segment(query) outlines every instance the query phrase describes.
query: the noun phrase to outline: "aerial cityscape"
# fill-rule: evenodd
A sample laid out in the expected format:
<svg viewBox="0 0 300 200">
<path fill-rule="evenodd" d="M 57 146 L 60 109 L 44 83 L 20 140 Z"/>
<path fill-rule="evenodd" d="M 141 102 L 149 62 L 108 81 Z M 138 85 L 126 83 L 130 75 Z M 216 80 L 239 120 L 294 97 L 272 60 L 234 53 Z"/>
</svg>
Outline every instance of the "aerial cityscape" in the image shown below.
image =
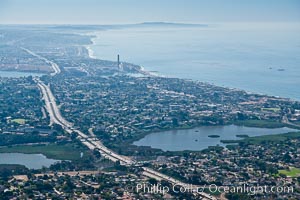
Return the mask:
<svg viewBox="0 0 300 200">
<path fill-rule="evenodd" d="M 0 2 L 0 92 L 0 199 L 208 199 L 212 200 L 259 199 L 300 199 L 300 193 L 300 47 L 299 2 L 288 0 L 284 2 L 276 0 L 271 9 L 268 2 L 255 0 L 247 5 L 230 0 L 226 2 L 188 0 L 185 4 L 180 0 L 153 3 L 130 0 L 112 2 L 89 0 L 87 4 L 77 1 L 48 1 L 37 3 L 31 0 L 27 4 L 19 0 Z M 216 14 L 210 15 L 206 10 L 214 10 Z M 245 12 L 232 12 L 233 7 Z M 154 17 L 150 11 L 157 12 Z M 51 9 L 57 9 L 52 15 Z"/>
</svg>

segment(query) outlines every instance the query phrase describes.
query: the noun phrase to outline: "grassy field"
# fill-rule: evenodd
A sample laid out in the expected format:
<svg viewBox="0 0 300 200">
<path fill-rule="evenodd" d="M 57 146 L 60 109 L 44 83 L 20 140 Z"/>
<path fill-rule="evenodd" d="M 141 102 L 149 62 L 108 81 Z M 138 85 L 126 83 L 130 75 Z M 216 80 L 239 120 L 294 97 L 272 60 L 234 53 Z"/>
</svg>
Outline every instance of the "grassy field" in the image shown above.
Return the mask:
<svg viewBox="0 0 300 200">
<path fill-rule="evenodd" d="M 240 143 L 259 144 L 266 142 L 277 142 L 294 139 L 299 138 L 300 138 L 300 132 L 289 132 L 291 133 L 287 133 L 272 135 L 268 135 L 252 137 L 246 137 L 241 140 L 221 140 L 221 142 L 225 144 L 236 143 Z"/>
<path fill-rule="evenodd" d="M 279 174 L 283 174 L 289 177 L 299 177 L 300 175 L 300 169 L 298 168 L 291 168 L 288 170 L 279 170 Z"/>
<path fill-rule="evenodd" d="M 86 156 L 91 155 L 86 151 L 88 150 L 81 148 L 83 147 L 78 147 L 72 144 L 59 145 L 55 144 L 51 144 L 47 145 L 40 145 L 26 146 L 28 145 L 20 146 L 6 147 L 0 148 L 0 153 L 18 153 L 39 154 L 43 154 L 48 158 L 62 160 L 72 160 L 70 161 L 79 160 L 80 158 L 80 153 L 83 152 L 85 157 Z"/>
<path fill-rule="evenodd" d="M 14 122 L 20 124 L 25 124 L 25 119 L 13 119 L 12 122 Z"/>
<path fill-rule="evenodd" d="M 234 123 L 234 124 L 242 126 L 254 127 L 265 128 L 280 128 L 286 126 L 283 123 L 275 121 L 261 120 L 246 120 L 242 121 L 238 121 Z"/>
<path fill-rule="evenodd" d="M 292 139 L 299 138 L 300 138 L 300 132 L 289 132 L 291 133 L 286 133 L 274 135 L 269 135 L 253 137 L 246 138 L 241 141 L 244 142 L 248 142 L 254 144 L 258 144 L 266 141 L 273 142 L 278 142 Z"/>
</svg>

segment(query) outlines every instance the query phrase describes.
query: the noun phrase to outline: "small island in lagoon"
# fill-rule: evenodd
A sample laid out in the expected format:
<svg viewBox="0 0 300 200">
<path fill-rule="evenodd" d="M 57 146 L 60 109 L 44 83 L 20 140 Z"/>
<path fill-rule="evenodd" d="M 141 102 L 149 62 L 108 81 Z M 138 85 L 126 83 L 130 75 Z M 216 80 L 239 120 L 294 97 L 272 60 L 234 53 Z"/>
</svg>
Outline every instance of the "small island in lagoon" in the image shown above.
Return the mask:
<svg viewBox="0 0 300 200">
<path fill-rule="evenodd" d="M 208 135 L 208 137 L 213 138 L 219 138 L 221 136 L 219 135 Z"/>
</svg>

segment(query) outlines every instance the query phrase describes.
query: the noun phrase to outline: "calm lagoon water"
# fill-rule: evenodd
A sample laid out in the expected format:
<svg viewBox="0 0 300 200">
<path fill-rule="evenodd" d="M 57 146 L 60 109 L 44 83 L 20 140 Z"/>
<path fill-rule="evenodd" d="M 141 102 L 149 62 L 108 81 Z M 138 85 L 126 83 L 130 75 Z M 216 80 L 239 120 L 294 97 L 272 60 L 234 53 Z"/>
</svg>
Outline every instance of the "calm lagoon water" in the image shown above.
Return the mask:
<svg viewBox="0 0 300 200">
<path fill-rule="evenodd" d="M 290 98 L 300 100 L 300 28 L 300 24 L 251 24 L 223 24 L 211 25 L 207 27 L 195 28 L 164 28 L 160 27 L 136 28 L 128 28 L 109 30 L 93 33 L 98 36 L 91 47 L 94 52 L 94 56 L 101 59 L 116 60 L 116 55 L 120 54 L 122 60 L 140 65 L 149 71 L 157 71 L 159 74 L 174 77 L 185 78 L 207 82 L 222 86 L 244 89 L 248 91 Z"/>
<path fill-rule="evenodd" d="M 152 133 L 137 141 L 132 144 L 139 146 L 150 146 L 153 148 L 158 148 L 167 151 L 198 150 L 202 150 L 207 148 L 210 146 L 216 146 L 218 145 L 223 146 L 227 145 L 222 143 L 221 144 L 221 140 L 236 140 L 241 138 L 235 136 L 238 135 L 247 135 L 251 137 L 256 136 L 276 134 L 285 133 L 295 131 L 294 129 L 286 128 L 277 128 L 273 129 L 248 127 L 232 125 L 226 126 L 205 126 L 192 129 L 178 130 L 169 131 Z M 213 138 L 207 137 L 210 135 L 219 135 L 219 138 Z"/>
<path fill-rule="evenodd" d="M 0 164 L 18 164 L 23 165 L 30 169 L 41 169 L 43 166 L 48 167 L 56 162 L 60 161 L 58 160 L 51 159 L 45 158 L 47 157 L 42 154 L 32 154 L 14 153 L 0 153 Z"/>
<path fill-rule="evenodd" d="M 0 71 L 0 77 L 16 78 L 22 77 L 35 76 L 42 76 L 45 74 L 37 73 L 22 72 L 8 71 Z"/>
</svg>

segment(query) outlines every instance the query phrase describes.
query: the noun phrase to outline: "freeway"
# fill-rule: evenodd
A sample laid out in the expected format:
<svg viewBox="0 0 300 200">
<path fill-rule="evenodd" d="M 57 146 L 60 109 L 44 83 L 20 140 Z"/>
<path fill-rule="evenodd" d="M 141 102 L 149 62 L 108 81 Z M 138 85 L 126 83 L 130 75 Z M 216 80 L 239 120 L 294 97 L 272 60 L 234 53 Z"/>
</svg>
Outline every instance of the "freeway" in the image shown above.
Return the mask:
<svg viewBox="0 0 300 200">
<path fill-rule="evenodd" d="M 61 125 L 64 130 L 69 134 L 74 133 L 78 134 L 78 139 L 86 146 L 90 149 L 93 150 L 95 149 L 99 151 L 103 156 L 115 162 L 119 160 L 121 164 L 125 165 L 129 165 L 134 164 L 132 160 L 124 156 L 120 156 L 104 146 L 101 142 L 90 137 L 79 130 L 73 128 L 73 124 L 64 119 L 61 114 L 56 103 L 55 98 L 52 93 L 49 87 L 50 86 L 45 85 L 42 81 L 37 78 L 33 79 L 35 80 L 43 95 L 43 98 L 45 102 L 47 111 L 48 111 L 50 118 L 50 123 L 53 123 Z"/>
<path fill-rule="evenodd" d="M 203 199 L 207 199 L 214 200 L 217 199 L 211 195 L 204 192 L 203 193 L 204 189 L 208 189 L 210 187 L 207 185 L 201 186 L 189 184 L 184 183 L 175 179 L 171 177 L 156 171 L 147 167 L 142 167 L 144 171 L 144 175 L 158 180 L 165 180 L 173 184 L 174 185 L 180 186 L 186 189 L 190 189 L 191 190 L 196 194 L 200 195 Z"/>
<path fill-rule="evenodd" d="M 61 70 L 57 64 L 52 61 L 48 60 L 48 59 L 37 54 L 33 52 L 28 49 L 22 47 L 20 48 L 33 56 L 38 58 L 38 59 L 42 60 L 48 64 L 50 64 L 54 72 L 53 72 L 49 75 L 54 76 L 58 74 L 61 73 Z"/>
<path fill-rule="evenodd" d="M 296 128 L 300 128 L 300 125 L 296 124 L 293 123 L 289 121 L 288 117 L 285 115 L 284 115 L 282 119 L 282 123 L 289 125 L 290 125 Z"/>
<path fill-rule="evenodd" d="M 50 87 L 42 82 L 37 76 L 34 80 L 36 82 L 42 93 L 45 104 L 50 117 L 50 123 L 60 124 L 64 130 L 69 134 L 76 133 L 78 138 L 81 142 L 83 144 L 92 150 L 96 150 L 100 152 L 102 156 L 114 162 L 119 161 L 121 165 L 134 166 L 137 162 L 125 156 L 120 155 L 114 152 L 106 147 L 97 139 L 92 136 L 91 137 L 85 134 L 79 130 L 74 128 L 72 123 L 63 118 L 56 103 L 55 98 L 51 91 Z M 179 185 L 184 187 L 192 186 L 187 184 L 179 181 L 169 176 L 163 174 L 147 167 L 143 167 L 144 172 L 143 174 L 148 177 L 154 178 L 158 180 L 165 180 L 173 184 Z M 215 200 L 216 198 L 208 194 L 202 192 L 197 194 L 201 196 L 202 199 L 206 199 Z M 199 188 L 201 186 L 193 186 L 191 187 L 195 188 Z"/>
</svg>

